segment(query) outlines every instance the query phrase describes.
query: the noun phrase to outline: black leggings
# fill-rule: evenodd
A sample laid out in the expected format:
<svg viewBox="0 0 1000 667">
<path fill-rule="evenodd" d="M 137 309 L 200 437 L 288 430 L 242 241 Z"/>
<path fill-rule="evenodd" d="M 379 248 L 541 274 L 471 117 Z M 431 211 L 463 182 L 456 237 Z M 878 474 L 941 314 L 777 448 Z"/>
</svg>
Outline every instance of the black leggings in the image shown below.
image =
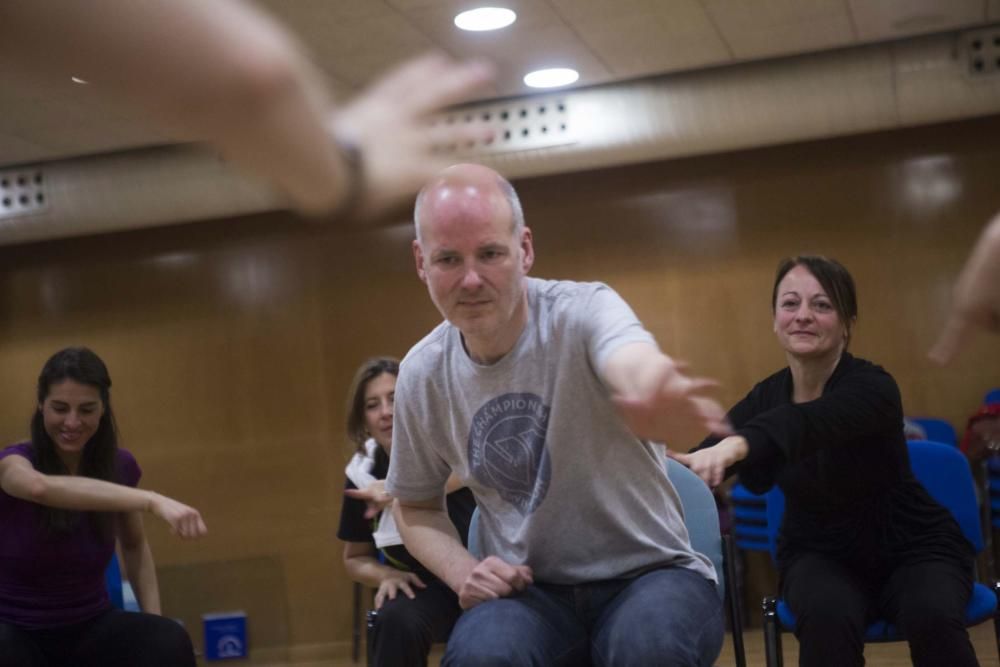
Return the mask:
<svg viewBox="0 0 1000 667">
<path fill-rule="evenodd" d="M 196 663 L 191 640 L 182 626 L 172 620 L 156 615 L 112 609 L 82 623 L 50 629 L 30 630 L 0 622 L 0 667 L 195 667 Z"/>
<path fill-rule="evenodd" d="M 879 589 L 839 562 L 817 554 L 805 554 L 798 557 L 783 575 L 781 594 L 797 617 L 795 632 L 800 644 L 800 667 L 859 667 L 864 665 L 863 650 L 865 625 L 879 617 L 894 623 L 908 642 L 914 667 L 977 667 L 978 663 L 964 623 L 965 611 L 972 589 L 972 575 L 956 564 L 947 562 L 923 562 L 897 567 Z"/>
<path fill-rule="evenodd" d="M 432 643 L 446 641 L 461 612 L 457 596 L 449 587 L 439 580 L 431 580 L 425 589 L 415 589 L 416 599 L 410 599 L 400 591 L 394 600 L 386 600 L 379 611 L 373 635 L 372 662 L 376 667 L 390 667 L 426 665 Z"/>
</svg>

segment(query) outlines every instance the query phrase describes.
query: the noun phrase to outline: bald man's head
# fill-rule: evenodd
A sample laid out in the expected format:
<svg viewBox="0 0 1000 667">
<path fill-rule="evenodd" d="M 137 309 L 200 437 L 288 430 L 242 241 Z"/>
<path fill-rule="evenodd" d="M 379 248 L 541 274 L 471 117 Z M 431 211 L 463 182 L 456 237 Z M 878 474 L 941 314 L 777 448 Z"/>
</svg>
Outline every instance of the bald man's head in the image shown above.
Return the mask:
<svg viewBox="0 0 1000 667">
<path fill-rule="evenodd" d="M 414 209 L 415 238 L 420 242 L 428 220 L 439 218 L 509 216 L 511 221 L 511 231 L 516 237 L 524 227 L 524 216 L 519 199 L 512 185 L 495 170 L 478 164 L 465 163 L 449 166 L 423 187 L 417 197 Z"/>
</svg>

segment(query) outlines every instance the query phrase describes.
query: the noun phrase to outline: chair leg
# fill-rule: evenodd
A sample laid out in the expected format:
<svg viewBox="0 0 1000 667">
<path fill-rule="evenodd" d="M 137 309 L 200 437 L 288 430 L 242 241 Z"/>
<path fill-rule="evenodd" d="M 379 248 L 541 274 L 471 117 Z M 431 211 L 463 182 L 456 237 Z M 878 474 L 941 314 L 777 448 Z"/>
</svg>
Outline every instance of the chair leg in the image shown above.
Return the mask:
<svg viewBox="0 0 1000 667">
<path fill-rule="evenodd" d="M 374 653 L 374 631 L 378 612 L 375 610 L 369 610 L 366 616 L 367 620 L 366 627 L 366 663 L 367 667 L 373 667 Z"/>
<path fill-rule="evenodd" d="M 997 609 L 994 615 L 994 624 L 995 638 L 997 645 L 998 657 L 1000 657 L 1000 581 L 995 581 L 993 587 L 993 591 L 997 599 Z"/>
<path fill-rule="evenodd" d="M 735 563 L 735 551 L 731 535 L 723 535 L 723 550 L 726 585 L 725 592 L 726 604 L 729 615 L 733 641 L 736 667 L 746 667 L 746 662 L 741 611 L 736 592 L 737 585 Z"/>
<path fill-rule="evenodd" d="M 763 626 L 765 649 L 765 667 L 783 667 L 783 657 L 781 641 L 781 630 L 777 615 L 777 599 L 772 596 L 764 597 L 763 606 Z"/>
<path fill-rule="evenodd" d="M 352 629 L 352 648 L 351 652 L 352 658 L 352 663 L 357 664 L 360 652 L 361 627 L 361 584 L 354 581 L 353 588 L 353 606 Z"/>
</svg>

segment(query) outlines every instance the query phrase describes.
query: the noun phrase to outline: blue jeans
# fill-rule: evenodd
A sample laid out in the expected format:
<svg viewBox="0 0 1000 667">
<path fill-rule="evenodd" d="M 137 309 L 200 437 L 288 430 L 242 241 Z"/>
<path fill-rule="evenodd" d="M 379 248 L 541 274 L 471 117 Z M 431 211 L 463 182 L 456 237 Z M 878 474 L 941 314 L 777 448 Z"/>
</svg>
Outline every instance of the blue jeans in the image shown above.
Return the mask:
<svg viewBox="0 0 1000 667">
<path fill-rule="evenodd" d="M 464 613 L 454 628 L 441 664 L 445 667 L 556 667 L 560 666 L 627 667 L 710 667 L 721 651 L 724 629 L 722 605 L 714 585 L 697 573 L 677 566 L 651 571 L 635 578 L 600 581 L 576 585 L 534 584 L 518 595 L 482 603 Z"/>
</svg>

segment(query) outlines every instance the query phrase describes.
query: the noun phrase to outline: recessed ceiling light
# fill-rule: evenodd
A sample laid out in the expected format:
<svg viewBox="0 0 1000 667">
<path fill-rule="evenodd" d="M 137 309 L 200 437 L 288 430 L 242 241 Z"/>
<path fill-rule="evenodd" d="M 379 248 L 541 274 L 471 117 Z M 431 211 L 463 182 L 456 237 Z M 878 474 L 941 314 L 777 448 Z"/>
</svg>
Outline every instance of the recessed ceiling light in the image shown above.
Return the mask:
<svg viewBox="0 0 1000 667">
<path fill-rule="evenodd" d="M 85 85 L 89 84 L 89 82 L 79 77 L 75 76 L 71 76 L 71 81 L 77 84 Z"/>
<path fill-rule="evenodd" d="M 523 79 L 524 83 L 530 87 L 537 88 L 548 88 L 564 86 L 573 83 L 578 80 L 579 75 L 576 70 L 568 68 L 552 68 L 539 70 L 528 73 Z"/>
<path fill-rule="evenodd" d="M 510 9 L 494 7 L 484 7 L 462 12 L 455 17 L 454 22 L 459 29 L 470 31 L 488 31 L 503 28 L 512 24 L 516 19 L 516 13 Z"/>
</svg>

